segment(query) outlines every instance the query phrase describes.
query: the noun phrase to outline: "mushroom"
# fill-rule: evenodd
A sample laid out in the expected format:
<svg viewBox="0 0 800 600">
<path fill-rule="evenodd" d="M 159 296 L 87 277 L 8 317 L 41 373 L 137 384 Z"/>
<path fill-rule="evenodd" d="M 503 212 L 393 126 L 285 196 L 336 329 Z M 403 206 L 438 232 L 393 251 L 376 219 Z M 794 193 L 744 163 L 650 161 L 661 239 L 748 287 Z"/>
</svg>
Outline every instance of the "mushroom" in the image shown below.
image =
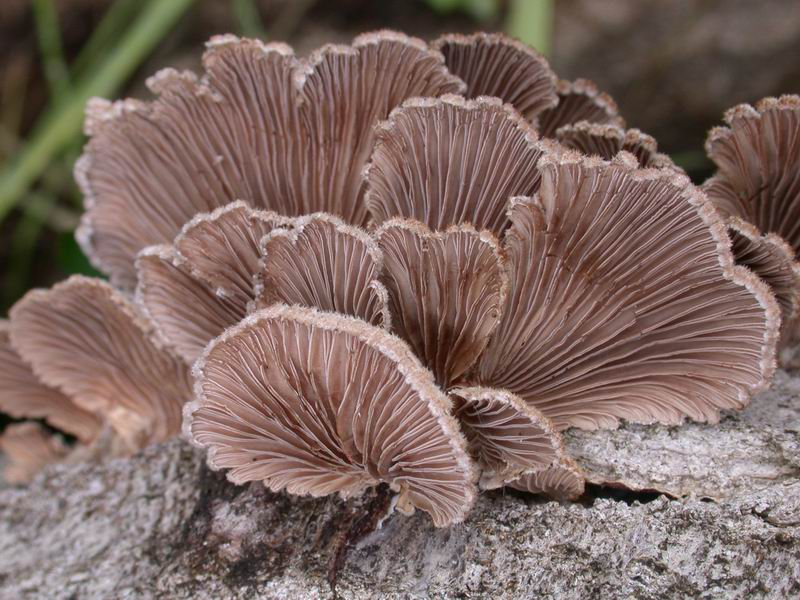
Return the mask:
<svg viewBox="0 0 800 600">
<path fill-rule="evenodd" d="M 483 97 L 470 101 L 454 95 L 445 95 L 438 99 L 429 98 L 409 100 L 393 111 L 388 120 L 377 126 L 375 147 L 365 175 L 367 188 L 366 201 L 374 222 L 378 225 L 393 217 L 415 218 L 436 231 L 468 221 L 477 229 L 489 229 L 498 236 L 507 224 L 505 208 L 510 196 L 533 194 L 538 186 L 539 178 L 536 163 L 540 155 L 535 131 L 511 106 L 502 104 L 499 99 Z"/>
<path fill-rule="evenodd" d="M 212 212 L 198 215 L 183 227 L 172 245 L 151 246 L 139 252 L 136 263 L 138 282 L 136 292 L 137 301 L 152 322 L 159 340 L 171 348 L 188 364 L 193 363 L 209 341 L 240 320 L 247 314 L 249 306 L 255 299 L 253 276 L 258 270 L 261 257 L 260 240 L 276 227 L 289 227 L 292 219 L 267 211 L 253 209 L 241 201 L 236 201 Z"/>
<path fill-rule="evenodd" d="M 10 325 L 8 321 L 0 321 L 0 410 L 16 418 L 43 419 L 51 426 L 74 436 L 82 442 L 89 443 L 100 433 L 101 421 L 98 416 L 77 406 L 70 398 L 55 388 L 46 385 L 41 382 L 12 346 L 9 335 Z"/>
<path fill-rule="evenodd" d="M 261 252 L 263 257 L 256 278 L 256 308 L 262 308 L 276 303 L 293 304 L 355 316 L 373 324 L 389 328 L 391 324 L 386 287 L 378 280 L 382 264 L 382 254 L 374 240 L 363 230 L 346 224 L 338 218 L 321 213 L 295 219 L 290 229 L 276 229 L 262 239 Z"/>
<path fill-rule="evenodd" d="M 526 44 L 497 33 L 477 33 L 470 35 L 452 34 L 444 35 L 432 43 L 432 47 L 443 54 L 447 68 L 466 83 L 466 96 L 473 99 L 482 96 L 494 96 L 513 106 L 526 120 L 535 123 L 538 114 L 544 110 L 555 107 L 558 101 L 556 90 L 556 77 L 545 58 Z"/>
<path fill-rule="evenodd" d="M 450 402 L 405 343 L 379 327 L 354 318 L 297 306 L 275 305 L 251 315 L 212 342 L 195 365 L 195 400 L 185 407 L 185 434 L 197 445 L 208 450 L 208 465 L 213 469 L 229 469 L 227 476 L 233 482 L 261 481 L 272 490 L 320 496 L 337 492 L 346 498 L 360 493 L 366 488 L 384 482 L 400 494 L 397 507 L 407 511 L 419 508 L 429 513 L 437 527 L 462 521 L 474 499 L 474 474 L 465 443 L 450 412 Z"/>
<path fill-rule="evenodd" d="M 767 286 L 745 268 L 734 266 L 723 224 L 703 194 L 683 176 L 669 170 L 640 169 L 634 156 L 623 152 L 610 163 L 551 145 L 539 164 L 543 179 L 537 198 L 514 198 L 508 214 L 512 224 L 503 241 L 509 265 L 510 285 L 501 322 L 477 366 L 475 380 L 482 385 L 504 388 L 538 409 L 559 427 L 614 427 L 620 417 L 635 422 L 679 423 L 685 416 L 700 421 L 717 421 L 720 409 L 744 407 L 751 394 L 764 388 L 773 373 L 779 309 Z"/>
<path fill-rule="evenodd" d="M 558 103 L 555 107 L 545 110 L 540 114 L 538 122 L 538 130 L 541 137 L 554 138 L 559 128 L 582 121 L 601 124 L 610 124 L 621 128 L 625 127 L 624 119 L 620 116 L 616 102 L 606 92 L 601 92 L 593 82 L 585 79 L 577 79 L 573 81 L 560 80 L 557 84 Z"/>
<path fill-rule="evenodd" d="M 27 483 L 46 466 L 63 460 L 69 452 L 69 448 L 56 436 L 49 433 L 40 424 L 33 422 L 24 422 L 16 424 L 9 425 L 0 436 L 0 450 L 5 454 L 7 462 L 3 470 L 3 477 L 7 482 L 12 484 Z"/>
<path fill-rule="evenodd" d="M 556 139 L 564 146 L 578 150 L 590 156 L 598 156 L 609 161 L 620 152 L 624 150 L 634 155 L 642 167 L 663 168 L 670 168 L 681 171 L 668 156 L 657 151 L 657 142 L 652 136 L 645 134 L 637 129 L 626 129 L 614 124 L 592 123 L 588 121 L 579 122 L 561 127 L 556 132 Z"/>
<path fill-rule="evenodd" d="M 764 98 L 754 107 L 745 103 L 726 111 L 725 120 L 728 126 L 712 128 L 706 143 L 706 152 L 718 169 L 715 175 L 704 184 L 704 189 L 715 206 L 730 223 L 729 230 L 734 242 L 734 255 L 737 263 L 749 267 L 771 285 L 781 304 L 784 324 L 782 335 L 784 343 L 790 341 L 795 326 L 797 305 L 800 300 L 800 289 L 795 275 L 800 269 L 794 262 L 800 243 L 800 130 L 800 95 L 786 95 L 779 98 Z M 791 250 L 777 240 L 778 236 L 785 239 Z"/>
<path fill-rule="evenodd" d="M 74 276 L 48 290 L 33 290 L 11 308 L 10 338 L 13 346 L 44 384 L 58 389 L 82 409 L 102 415 L 132 451 L 154 442 L 165 440 L 180 431 L 182 405 L 191 395 L 188 373 L 181 362 L 155 344 L 151 337 L 151 327 L 128 299 L 102 281 L 81 276 Z"/>
<path fill-rule="evenodd" d="M 558 500 L 575 500 L 582 496 L 585 490 L 585 478 L 580 468 L 573 460 L 566 456 L 561 456 L 551 465 L 543 469 L 528 471 L 516 479 L 507 483 L 507 487 L 535 494 L 543 494 Z"/>
<path fill-rule="evenodd" d="M 350 46 L 328 45 L 314 52 L 308 59 L 297 59 L 288 45 L 222 36 L 212 38 L 203 59 L 205 77 L 166 68 L 147 82 L 158 98 L 151 103 L 128 100 L 112 103 L 97 98 L 88 104 L 85 130 L 91 138 L 76 166 L 76 178 L 85 196 L 86 209 L 77 236 L 88 257 L 116 285 L 129 290 L 135 285 L 134 258 L 145 246 L 170 243 L 183 225 L 198 213 L 207 212 L 236 199 L 245 199 L 254 206 L 293 216 L 324 210 L 354 224 L 366 224 L 361 171 L 371 152 L 374 124 L 407 98 L 464 91 L 464 83 L 447 71 L 441 54 L 428 48 L 423 41 L 390 31 L 359 35 Z"/>
</svg>

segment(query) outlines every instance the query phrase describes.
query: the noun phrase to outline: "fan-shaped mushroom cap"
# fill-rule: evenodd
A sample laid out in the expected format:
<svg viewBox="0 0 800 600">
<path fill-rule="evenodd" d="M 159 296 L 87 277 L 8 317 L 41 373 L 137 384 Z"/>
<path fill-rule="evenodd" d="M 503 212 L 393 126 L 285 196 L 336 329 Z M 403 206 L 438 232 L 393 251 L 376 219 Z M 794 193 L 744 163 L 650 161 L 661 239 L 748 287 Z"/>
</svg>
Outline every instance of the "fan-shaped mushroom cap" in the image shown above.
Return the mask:
<svg viewBox="0 0 800 600">
<path fill-rule="evenodd" d="M 76 437 L 83 442 L 88 442 L 96 437 L 100 429 L 100 421 L 97 416 L 80 408 L 69 398 L 56 389 L 45 385 L 35 376 L 29 365 L 25 363 L 11 345 L 9 335 L 9 322 L 0 320 L 0 410 L 16 418 L 38 418 L 45 419 L 49 425 L 60 429 Z"/>
<path fill-rule="evenodd" d="M 800 247 L 800 96 L 789 95 L 778 98 L 765 98 L 754 107 L 745 104 L 734 107 L 724 115 L 729 126 L 713 128 L 706 143 L 706 152 L 719 169 L 716 175 L 705 184 L 704 188 L 710 199 L 724 216 L 737 216 L 753 224 L 763 233 L 775 233 L 785 238 L 796 252 Z"/>
<path fill-rule="evenodd" d="M 69 451 L 68 447 L 58 437 L 48 433 L 42 426 L 34 422 L 26 422 L 8 426 L 0 437 L 0 449 L 6 456 L 8 461 L 3 471 L 3 478 L 10 483 L 27 483 L 42 469 L 48 465 L 59 461 L 66 457 Z"/>
<path fill-rule="evenodd" d="M 228 468 L 228 478 L 236 484 L 260 479 L 271 489 L 318 496 L 338 492 L 347 497 L 383 481 L 401 493 L 398 507 L 425 509 L 438 527 L 463 520 L 474 499 L 474 475 L 457 422 L 449 415 L 450 401 L 437 389 L 432 377 L 403 342 L 382 329 L 349 317 L 298 307 L 278 305 L 256 312 L 212 342 L 195 366 L 196 401 L 186 406 L 184 428 L 196 445 L 209 448 L 208 461 L 212 469 Z"/>
<path fill-rule="evenodd" d="M 763 388 L 773 373 L 779 309 L 767 286 L 745 268 L 734 266 L 723 224 L 702 193 L 683 176 L 667 170 L 640 170 L 633 155 L 623 153 L 611 163 L 555 148 L 541 159 L 542 181 L 538 200 L 515 199 L 509 212 L 512 225 L 504 240 L 510 268 L 510 286 L 503 318 L 476 370 L 480 383 L 507 389 L 542 411 L 560 427 L 575 426 L 590 428 L 614 426 L 619 418 L 640 422 L 678 423 L 685 415 L 696 420 L 716 420 L 720 409 L 744 407 L 752 393 Z"/>
<path fill-rule="evenodd" d="M 642 167 L 679 169 L 668 156 L 657 152 L 657 144 L 655 139 L 637 129 L 626 129 L 614 124 L 604 124 L 581 121 L 574 124 L 561 127 L 556 132 L 556 139 L 564 146 L 578 150 L 590 156 L 598 156 L 609 161 L 621 151 L 624 150 L 634 155 Z"/>
<path fill-rule="evenodd" d="M 566 456 L 562 456 L 550 466 L 541 470 L 530 470 L 515 480 L 505 484 L 511 488 L 535 494 L 543 494 L 558 500 L 576 500 L 585 492 L 585 478 L 581 470 L 575 462 Z"/>
<path fill-rule="evenodd" d="M 171 242 L 182 225 L 198 213 L 205 212 L 238 198 L 283 214 L 297 215 L 320 211 L 332 212 L 355 224 L 365 224 L 368 215 L 362 197 L 361 171 L 372 146 L 374 124 L 407 98 L 463 91 L 465 84 L 447 71 L 442 55 L 429 49 L 422 41 L 391 31 L 358 36 L 351 46 L 324 46 L 307 60 L 298 60 L 287 45 L 219 36 L 209 41 L 203 61 L 206 73 L 201 80 L 193 74 L 164 70 L 148 81 L 150 88 L 160 96 L 152 103 L 91 101 L 87 107 L 86 132 L 92 137 L 76 167 L 76 177 L 86 197 L 86 210 L 77 236 L 89 258 L 118 285 L 131 289 L 135 283 L 133 264 L 136 254 L 146 246 Z"/>
<path fill-rule="evenodd" d="M 790 325 L 781 329 L 783 342 L 787 342 L 791 334 L 791 324 L 797 316 L 800 308 L 800 265 L 795 259 L 795 252 L 784 239 L 775 234 L 763 234 L 753 225 L 737 217 L 732 217 L 727 220 L 728 230 L 732 243 L 731 249 L 736 263 L 750 269 L 764 281 L 773 291 L 781 311 L 781 322 Z"/>
<path fill-rule="evenodd" d="M 434 229 L 444 229 L 451 225 L 467 222 L 479 229 L 488 229 L 499 235 L 507 223 L 505 211 L 510 196 L 533 193 L 537 189 L 539 181 L 536 163 L 540 155 L 535 132 L 511 107 L 494 98 L 482 98 L 468 101 L 459 96 L 446 95 L 439 99 L 414 99 L 407 101 L 376 129 L 376 143 L 366 175 L 368 189 L 366 197 L 371 215 L 377 224 L 396 216 L 414 218 Z"/>
<path fill-rule="evenodd" d="M 492 33 L 476 33 L 472 35 L 451 34 L 443 36 L 433 42 L 432 47 L 442 52 L 448 69 L 463 80 L 467 85 L 466 95 L 471 98 L 482 96 L 495 96 L 510 104 L 526 119 L 533 122 L 541 111 L 555 106 L 558 101 L 556 90 L 556 77 L 545 58 L 529 46 L 502 34 Z"/>
<path fill-rule="evenodd" d="M 74 276 L 48 290 L 32 290 L 11 309 L 11 340 L 13 345 L 43 383 L 58 388 L 82 408 L 103 415 L 133 450 L 150 443 L 166 439 L 180 431 L 181 407 L 191 394 L 188 374 L 182 363 L 155 345 L 151 338 L 150 326 L 127 299 L 104 282 L 80 276 Z"/>
<path fill-rule="evenodd" d="M 433 372 L 438 383 L 445 388 L 462 377 L 476 361 L 486 346 L 499 321 L 507 286 L 507 278 L 501 250 L 495 237 L 487 231 L 478 232 L 469 225 L 454 226 L 443 232 L 435 233 L 419 222 L 406 219 L 392 219 L 383 224 L 376 235 L 384 256 L 384 282 L 388 290 L 394 331 L 409 344 L 417 355 Z"/>
<path fill-rule="evenodd" d="M 288 227 L 292 220 L 268 211 L 252 209 L 243 202 L 237 201 L 211 212 L 198 215 L 185 225 L 173 244 L 148 247 L 139 253 L 136 263 L 138 283 L 135 297 L 153 324 L 159 339 L 190 364 L 201 354 L 207 343 L 229 326 L 239 322 L 247 313 L 248 307 L 255 297 L 252 280 L 259 267 L 261 255 L 259 244 L 263 236 L 277 227 Z"/>
<path fill-rule="evenodd" d="M 256 307 L 261 308 L 278 303 L 298 305 L 355 316 L 368 322 L 389 328 L 391 324 L 386 287 L 378 279 L 383 257 L 378 246 L 365 231 L 349 225 L 330 215 L 319 213 L 294 220 L 293 229 L 277 229 L 262 240 L 262 263 L 256 276 Z"/>
<path fill-rule="evenodd" d="M 503 390 L 479 387 L 463 387 L 453 389 L 450 393 L 455 402 L 454 414 L 459 420 L 468 443 L 469 450 L 474 459 L 482 468 L 481 488 L 490 489 L 502 486 L 504 482 L 517 478 L 523 471 L 543 469 L 551 465 L 562 452 L 561 438 L 551 422 L 538 411 L 528 405 L 515 395 Z"/>
<path fill-rule="evenodd" d="M 583 121 L 594 123 L 614 125 L 621 128 L 625 127 L 624 119 L 620 116 L 617 104 L 607 93 L 599 91 L 594 83 L 585 79 L 577 79 L 573 81 L 560 80 L 557 85 L 558 102 L 555 107 L 543 111 L 539 116 L 538 129 L 540 136 L 550 138 L 555 137 L 557 130 L 561 127 Z"/>
</svg>

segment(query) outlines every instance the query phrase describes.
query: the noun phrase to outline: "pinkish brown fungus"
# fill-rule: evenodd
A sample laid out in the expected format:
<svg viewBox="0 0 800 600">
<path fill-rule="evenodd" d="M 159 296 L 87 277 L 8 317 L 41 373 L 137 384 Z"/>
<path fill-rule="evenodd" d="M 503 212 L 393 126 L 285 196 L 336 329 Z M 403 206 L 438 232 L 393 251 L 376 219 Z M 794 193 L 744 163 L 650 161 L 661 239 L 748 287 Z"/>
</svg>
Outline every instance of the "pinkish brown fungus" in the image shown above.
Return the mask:
<svg viewBox="0 0 800 600">
<path fill-rule="evenodd" d="M 182 405 L 190 398 L 191 388 L 186 368 L 175 358 L 154 344 L 151 337 L 151 327 L 129 300 L 103 281 L 74 276 L 48 290 L 32 290 L 11 309 L 11 343 L 44 384 L 59 389 L 81 408 L 102 415 L 133 451 L 150 443 L 165 440 L 180 431 Z"/>
<path fill-rule="evenodd" d="M 263 481 L 269 489 L 319 496 L 337 492 L 346 497 L 383 482 L 399 493 L 398 508 L 408 511 L 419 508 L 429 513 L 438 527 L 461 521 L 474 500 L 474 475 L 458 425 L 449 413 L 450 402 L 435 385 L 433 378 L 403 342 L 382 329 L 353 318 L 301 307 L 276 305 L 251 315 L 211 343 L 195 366 L 196 400 L 186 407 L 185 431 L 189 438 L 208 451 L 208 463 L 214 469 L 227 469 L 231 482 Z"/>
<path fill-rule="evenodd" d="M 67 456 L 69 449 L 58 437 L 49 433 L 38 423 L 30 422 L 8 425 L 0 436 L 0 449 L 5 455 L 7 462 L 3 470 L 3 479 L 11 484 L 27 483 L 46 466 L 61 461 Z"/>
<path fill-rule="evenodd" d="M 687 178 L 668 170 L 640 170 L 633 155 L 623 153 L 610 163 L 553 147 L 540 162 L 542 182 L 537 199 L 515 199 L 509 212 L 512 226 L 504 238 L 511 284 L 502 320 L 477 368 L 476 379 L 484 385 L 507 389 L 543 412 L 561 428 L 572 426 L 590 428 L 614 426 L 619 418 L 637 422 L 677 423 L 686 416 L 699 421 L 717 421 L 719 409 L 744 407 L 753 392 L 763 389 L 773 373 L 779 309 L 767 286 L 746 269 L 734 266 L 723 224 L 702 193 L 691 185 Z"/>
<path fill-rule="evenodd" d="M 585 490 L 585 478 L 579 466 L 570 457 L 562 456 L 547 468 L 525 472 L 518 478 L 506 484 L 508 487 L 534 494 L 543 494 L 558 500 L 575 500 L 582 496 Z"/>
<path fill-rule="evenodd" d="M 610 124 L 621 128 L 625 127 L 624 119 L 620 116 L 616 102 L 607 94 L 598 90 L 594 83 L 585 79 L 578 79 L 574 81 L 560 80 L 557 85 L 558 102 L 556 106 L 542 112 L 539 117 L 538 124 L 538 130 L 541 137 L 555 138 L 558 128 L 582 121 L 601 124 Z"/>
<path fill-rule="evenodd" d="M 448 69 L 467 84 L 466 97 L 492 96 L 497 97 L 510 104 L 527 120 L 535 123 L 537 115 L 545 109 L 552 108 L 557 104 L 556 77 L 545 58 L 526 44 L 497 33 L 476 33 L 471 35 L 449 34 L 441 37 L 432 43 L 432 47 L 442 52 Z"/>
<path fill-rule="evenodd" d="M 182 226 L 198 213 L 209 211 L 237 199 L 290 216 L 325 210 L 359 226 L 368 220 L 360 174 L 372 148 L 373 126 L 406 98 L 464 91 L 464 83 L 447 71 L 441 54 L 429 49 L 421 40 L 385 31 L 358 36 L 350 46 L 327 45 L 305 59 L 297 59 L 288 45 L 222 36 L 212 38 L 203 59 L 205 77 L 165 69 L 149 80 L 149 86 L 159 97 L 151 103 L 128 100 L 112 103 L 97 99 L 89 103 L 85 129 L 91 138 L 76 168 L 76 177 L 86 198 L 86 210 L 77 236 L 87 254 L 119 286 L 130 290 L 135 285 L 134 258 L 143 247 L 171 242 Z"/>
</svg>

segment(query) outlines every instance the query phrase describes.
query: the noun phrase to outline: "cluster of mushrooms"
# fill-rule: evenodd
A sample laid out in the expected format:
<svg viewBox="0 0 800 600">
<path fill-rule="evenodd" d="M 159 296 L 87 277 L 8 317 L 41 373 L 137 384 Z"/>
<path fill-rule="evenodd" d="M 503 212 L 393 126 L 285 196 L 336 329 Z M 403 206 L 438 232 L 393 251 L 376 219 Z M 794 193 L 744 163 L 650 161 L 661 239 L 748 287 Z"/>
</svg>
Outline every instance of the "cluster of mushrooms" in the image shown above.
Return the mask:
<svg viewBox="0 0 800 600">
<path fill-rule="evenodd" d="M 613 100 L 588 81 L 559 81 L 538 53 L 499 34 L 447 35 L 431 43 L 384 30 L 357 37 L 350 46 L 328 45 L 301 59 L 286 45 L 220 36 L 208 42 L 202 77 L 166 68 L 148 81 L 156 100 L 90 101 L 85 128 L 90 139 L 75 169 L 86 207 L 77 236 L 86 253 L 110 281 L 75 276 L 47 290 L 32 290 L 12 308 L 0 331 L 0 410 L 27 421 L 8 427 L 0 442 L 8 456 L 7 479 L 24 481 L 50 462 L 129 454 L 182 433 L 236 484 L 253 481 L 294 494 L 353 496 L 383 482 L 395 491 L 398 511 L 426 510 L 438 527 L 464 520 L 478 490 L 506 486 L 561 498 L 575 498 L 583 492 L 583 476 L 560 442 L 561 430 L 615 427 L 620 420 L 641 423 L 715 422 L 724 409 L 739 409 L 770 382 L 778 356 L 791 363 L 800 299 L 800 271 L 794 257 L 800 240 L 800 97 L 788 96 L 736 107 L 726 114 L 727 126 L 712 130 L 706 149 L 719 170 L 703 187 L 695 187 L 649 136 L 625 126 Z M 52 429 L 74 437 L 68 445 Z"/>
</svg>

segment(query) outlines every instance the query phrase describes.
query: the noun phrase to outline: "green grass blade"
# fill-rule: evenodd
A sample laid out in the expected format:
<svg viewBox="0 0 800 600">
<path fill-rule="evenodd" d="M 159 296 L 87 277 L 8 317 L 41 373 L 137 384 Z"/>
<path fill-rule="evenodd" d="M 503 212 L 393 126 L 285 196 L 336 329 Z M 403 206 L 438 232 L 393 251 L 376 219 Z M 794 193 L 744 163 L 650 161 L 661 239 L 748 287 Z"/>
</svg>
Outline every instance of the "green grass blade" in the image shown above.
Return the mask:
<svg viewBox="0 0 800 600">
<path fill-rule="evenodd" d="M 507 33 L 532 46 L 544 55 L 550 55 L 554 20 L 554 0 L 511 0 L 508 11 L 505 29 Z"/>
</svg>

